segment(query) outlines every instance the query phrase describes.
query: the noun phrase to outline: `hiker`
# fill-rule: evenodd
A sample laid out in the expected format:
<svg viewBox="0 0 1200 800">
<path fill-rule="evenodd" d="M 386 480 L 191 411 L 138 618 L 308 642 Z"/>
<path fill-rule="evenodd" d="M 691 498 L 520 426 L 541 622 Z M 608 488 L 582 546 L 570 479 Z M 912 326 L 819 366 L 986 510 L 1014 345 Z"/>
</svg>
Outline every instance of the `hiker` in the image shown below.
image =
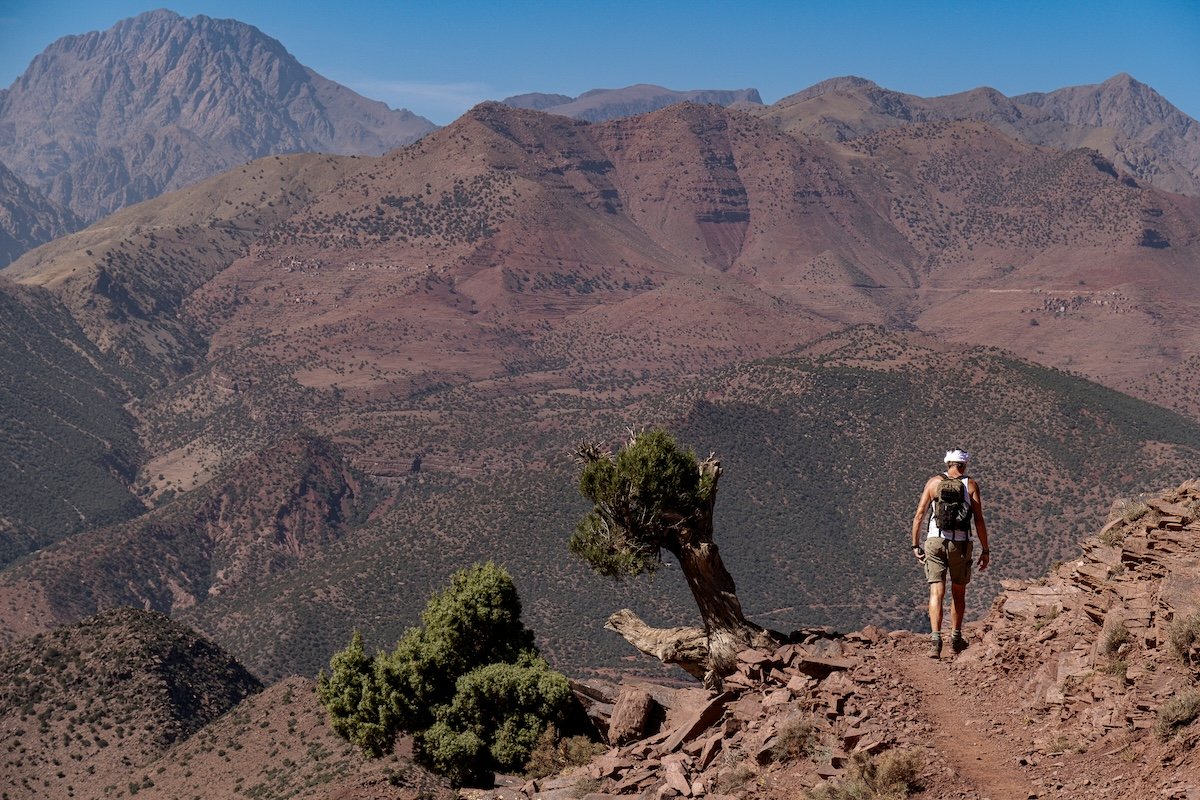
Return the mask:
<svg viewBox="0 0 1200 800">
<path fill-rule="evenodd" d="M 966 476 L 966 465 L 970 458 L 967 452 L 956 448 L 945 453 L 946 472 L 931 478 L 925 483 L 913 521 L 911 533 L 913 554 L 924 566 L 929 589 L 928 609 L 932 633 L 929 657 L 940 658 L 942 647 L 941 629 L 946 576 L 950 577 L 952 601 L 951 619 L 953 628 L 950 645 L 955 654 L 969 647 L 961 631 L 965 608 L 966 587 L 971 577 L 973 548 L 972 523 L 980 544 L 979 569 L 984 571 L 990 563 L 988 540 L 977 481 Z M 927 528 L 922 545 L 922 527 Z"/>
</svg>

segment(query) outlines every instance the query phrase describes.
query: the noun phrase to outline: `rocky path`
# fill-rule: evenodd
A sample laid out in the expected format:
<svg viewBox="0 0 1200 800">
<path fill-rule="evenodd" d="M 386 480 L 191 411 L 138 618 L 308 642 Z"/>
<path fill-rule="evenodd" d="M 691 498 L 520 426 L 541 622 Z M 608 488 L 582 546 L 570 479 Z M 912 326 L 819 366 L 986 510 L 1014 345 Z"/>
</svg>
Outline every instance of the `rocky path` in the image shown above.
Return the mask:
<svg viewBox="0 0 1200 800">
<path fill-rule="evenodd" d="M 954 675 L 954 663 L 947 647 L 939 661 L 927 657 L 927 639 L 914 636 L 912 642 L 898 649 L 895 665 L 898 675 L 925 717 L 934 726 L 933 741 L 928 742 L 945 756 L 944 770 L 956 773 L 959 781 L 976 788 L 980 800 L 1027 800 L 1040 795 L 1020 765 L 1024 753 L 1005 736 L 1007 713 L 983 693 L 961 685 L 961 679 Z"/>
</svg>

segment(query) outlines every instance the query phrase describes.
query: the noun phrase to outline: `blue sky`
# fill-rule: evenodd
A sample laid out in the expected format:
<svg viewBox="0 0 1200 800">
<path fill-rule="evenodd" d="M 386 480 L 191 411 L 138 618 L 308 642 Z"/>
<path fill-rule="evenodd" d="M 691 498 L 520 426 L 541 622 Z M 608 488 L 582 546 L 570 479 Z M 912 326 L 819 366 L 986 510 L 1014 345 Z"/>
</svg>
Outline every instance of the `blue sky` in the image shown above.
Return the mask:
<svg viewBox="0 0 1200 800">
<path fill-rule="evenodd" d="M 1123 71 L 1148 84 L 1193 118 L 1200 118 L 1200 0 L 951 2 L 944 0 L 921 2 L 721 2 L 661 0 L 590 2 L 528 0 L 511 2 L 343 0 L 337 3 L 270 0 L 180 0 L 165 6 L 186 16 L 232 17 L 254 25 L 283 43 L 304 65 L 365 95 L 413 111 L 444 125 L 477 102 L 535 90 L 575 95 L 592 88 L 613 88 L 644 82 L 675 89 L 756 87 L 768 103 L 829 77 L 857 74 L 888 88 L 930 97 L 987 85 L 1009 95 L 1099 82 Z M 8 87 L 36 54 L 60 36 L 108 28 L 116 21 L 162 5 L 120 0 L 0 0 L 0 86 Z"/>
</svg>

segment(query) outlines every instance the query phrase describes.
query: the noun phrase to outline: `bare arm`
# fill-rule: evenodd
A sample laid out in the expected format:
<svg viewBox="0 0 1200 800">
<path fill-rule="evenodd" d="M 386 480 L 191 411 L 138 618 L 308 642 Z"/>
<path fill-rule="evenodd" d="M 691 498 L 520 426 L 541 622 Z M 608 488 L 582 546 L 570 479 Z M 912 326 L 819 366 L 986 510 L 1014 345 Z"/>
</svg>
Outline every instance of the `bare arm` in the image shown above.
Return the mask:
<svg viewBox="0 0 1200 800">
<path fill-rule="evenodd" d="M 920 547 L 922 539 L 922 528 L 933 497 L 934 486 L 936 485 L 938 478 L 931 478 L 926 484 L 923 490 L 913 519 L 911 531 L 911 543 L 914 548 Z M 918 558 L 924 557 L 918 554 Z"/>
</svg>

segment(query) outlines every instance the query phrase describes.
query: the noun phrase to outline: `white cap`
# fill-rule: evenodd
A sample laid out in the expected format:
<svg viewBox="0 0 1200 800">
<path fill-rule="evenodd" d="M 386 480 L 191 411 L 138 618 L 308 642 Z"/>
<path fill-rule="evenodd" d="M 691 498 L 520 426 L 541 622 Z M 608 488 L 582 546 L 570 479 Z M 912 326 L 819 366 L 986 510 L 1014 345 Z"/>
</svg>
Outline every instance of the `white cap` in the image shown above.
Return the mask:
<svg viewBox="0 0 1200 800">
<path fill-rule="evenodd" d="M 947 463 L 955 462 L 964 464 L 970 460 L 970 454 L 960 449 L 952 449 L 954 450 L 947 451 L 944 458 L 944 462 Z"/>
</svg>

